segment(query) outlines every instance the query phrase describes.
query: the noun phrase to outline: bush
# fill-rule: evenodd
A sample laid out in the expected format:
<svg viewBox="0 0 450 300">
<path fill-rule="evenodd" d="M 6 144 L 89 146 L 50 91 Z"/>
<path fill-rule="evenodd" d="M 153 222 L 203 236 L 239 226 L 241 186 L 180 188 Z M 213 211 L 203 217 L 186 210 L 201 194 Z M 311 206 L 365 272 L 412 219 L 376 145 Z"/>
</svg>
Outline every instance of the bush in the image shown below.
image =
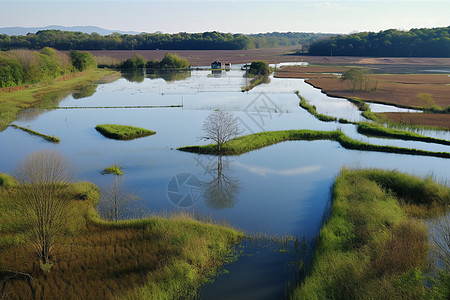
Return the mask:
<svg viewBox="0 0 450 300">
<path fill-rule="evenodd" d="M 130 70 L 136 70 L 140 68 L 144 68 L 145 66 L 145 62 L 142 56 L 138 54 L 133 57 L 126 60 L 121 64 L 120 68 Z"/>
<path fill-rule="evenodd" d="M 263 61 L 253 61 L 250 66 L 248 74 L 252 76 L 268 76 L 270 73 L 270 71 L 268 63 Z"/>
<path fill-rule="evenodd" d="M 73 65 L 75 69 L 79 71 L 83 71 L 88 69 L 97 67 L 96 62 L 91 53 L 87 52 L 81 52 L 76 50 L 72 50 L 70 53 L 70 57 Z"/>
<path fill-rule="evenodd" d="M 0 173 L 0 187 L 8 188 L 12 188 L 18 186 L 19 184 L 17 180 L 13 177 L 9 175 L 4 173 Z"/>
<path fill-rule="evenodd" d="M 163 59 L 161 60 L 160 65 L 161 68 L 168 68 L 185 69 L 189 68 L 190 64 L 188 60 L 181 58 L 177 55 L 172 53 L 166 53 Z"/>
</svg>

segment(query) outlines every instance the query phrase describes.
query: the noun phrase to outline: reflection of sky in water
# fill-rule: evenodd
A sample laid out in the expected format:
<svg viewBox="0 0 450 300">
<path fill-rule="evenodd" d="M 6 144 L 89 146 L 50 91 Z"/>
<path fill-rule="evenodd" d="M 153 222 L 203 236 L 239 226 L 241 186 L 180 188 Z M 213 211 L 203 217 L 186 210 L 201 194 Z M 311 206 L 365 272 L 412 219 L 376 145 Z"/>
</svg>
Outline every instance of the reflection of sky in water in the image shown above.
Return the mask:
<svg viewBox="0 0 450 300">
<path fill-rule="evenodd" d="M 126 174 L 124 185 L 143 199 L 143 203 L 153 211 L 171 211 L 177 208 L 167 198 L 167 184 L 176 174 L 186 173 L 193 174 L 209 188 L 208 197 L 213 197 L 211 186 L 220 186 L 224 203 L 204 199 L 195 204 L 194 209 L 204 215 L 209 215 L 218 220 L 225 219 L 233 225 L 250 232 L 284 233 L 314 235 L 319 229 L 322 214 L 330 195 L 330 189 L 335 177 L 343 166 L 394 168 L 423 176 L 432 174 L 439 178 L 448 178 L 449 160 L 426 157 L 345 150 L 337 142 L 327 141 L 303 142 L 299 141 L 285 142 L 236 157 L 229 157 L 220 174 L 212 172 L 207 166 L 216 164 L 216 158 L 175 151 L 180 146 L 208 143 L 199 139 L 203 122 L 212 109 L 221 109 L 234 111 L 246 133 L 274 130 L 293 129 L 341 130 L 352 138 L 366 142 L 441 151 L 447 151 L 448 147 L 424 143 L 370 138 L 358 134 L 354 125 L 321 122 L 299 107 L 299 98 L 293 93 L 296 89 L 312 104 L 316 105 L 319 112 L 359 120 L 359 113 L 355 106 L 343 99 L 330 98 L 299 79 L 283 79 L 271 78 L 271 83 L 261 85 L 247 93 L 241 93 L 240 88 L 246 81 L 241 70 L 233 70 L 218 78 L 208 76 L 211 71 L 192 71 L 190 76 L 184 80 L 169 82 L 162 79 L 145 79 L 141 84 L 120 79 L 112 83 L 100 85 L 91 97 L 76 99 L 70 96 L 61 102 L 61 106 L 79 106 L 86 107 L 184 104 L 184 108 L 132 109 L 73 109 L 51 111 L 15 122 L 22 126 L 29 126 L 34 130 L 59 137 L 62 143 L 55 145 L 11 127 L 0 134 L 0 142 L 3 154 L 0 158 L 0 172 L 12 172 L 25 155 L 36 150 L 53 149 L 60 151 L 76 165 L 78 178 L 91 181 L 101 186 L 109 185 L 110 177 L 100 175 L 101 170 L 114 163 L 119 164 Z M 158 131 L 155 136 L 129 141 L 117 141 L 104 138 L 93 128 L 100 123 L 128 124 Z"/>
<path fill-rule="evenodd" d="M 294 93 L 297 89 L 319 112 L 356 121 L 363 120 L 355 106 L 343 99 L 328 97 L 300 79 L 283 79 L 271 78 L 271 83 L 260 85 L 245 94 L 239 91 L 246 81 L 240 69 L 221 73 L 220 77 L 212 76 L 211 71 L 192 71 L 190 76 L 183 80 L 169 82 L 163 79 L 145 79 L 141 84 L 120 79 L 112 83 L 99 85 L 92 96 L 83 98 L 69 96 L 62 101 L 60 107 L 94 107 L 176 105 L 184 104 L 182 108 L 63 109 L 50 111 L 28 110 L 14 123 L 61 138 L 61 144 L 53 144 L 11 127 L 0 133 L 0 172 L 13 172 L 24 156 L 37 150 L 58 150 L 75 165 L 77 179 L 90 181 L 101 187 L 107 187 L 111 182 L 111 176 L 99 174 L 106 167 L 112 164 L 119 164 L 124 172 L 124 187 L 142 198 L 141 204 L 152 212 L 167 212 L 186 210 L 227 222 L 249 233 L 288 234 L 310 238 L 319 232 L 325 209 L 329 203 L 332 184 L 342 167 L 395 169 L 420 176 L 433 175 L 437 180 L 448 181 L 450 165 L 449 159 L 346 150 L 334 141 L 292 141 L 274 145 L 235 157 L 215 157 L 182 152 L 175 149 L 182 146 L 208 143 L 199 139 L 203 122 L 211 111 L 217 109 L 234 111 L 245 133 L 288 129 L 341 130 L 350 137 L 366 142 L 448 152 L 448 146 L 393 140 L 371 138 L 358 134 L 354 125 L 321 122 L 299 107 L 299 99 Z M 240 258 L 238 262 L 228 267 L 231 273 L 217 279 L 218 283 L 203 291 L 205 298 L 219 298 L 222 288 L 227 291 L 234 289 L 240 296 L 251 295 L 269 299 L 281 294 L 285 281 L 290 278 L 284 265 L 290 258 L 264 246 L 246 245 L 246 252 L 255 255 Z M 147 128 L 156 131 L 156 135 L 130 141 L 118 141 L 105 138 L 94 129 L 96 124 L 117 123 Z M 174 178 L 184 178 L 185 174 L 190 174 L 199 182 L 195 186 L 194 205 L 188 209 L 177 207 L 168 194 L 169 190 L 176 193 L 173 182 Z M 192 191 L 191 187 L 182 184 L 176 196 Z M 312 255 L 304 252 L 303 261 L 309 261 Z M 247 278 L 259 278 L 252 285 Z M 271 289 L 260 289 L 269 284 Z M 267 274 L 261 270 L 273 270 Z"/>
</svg>

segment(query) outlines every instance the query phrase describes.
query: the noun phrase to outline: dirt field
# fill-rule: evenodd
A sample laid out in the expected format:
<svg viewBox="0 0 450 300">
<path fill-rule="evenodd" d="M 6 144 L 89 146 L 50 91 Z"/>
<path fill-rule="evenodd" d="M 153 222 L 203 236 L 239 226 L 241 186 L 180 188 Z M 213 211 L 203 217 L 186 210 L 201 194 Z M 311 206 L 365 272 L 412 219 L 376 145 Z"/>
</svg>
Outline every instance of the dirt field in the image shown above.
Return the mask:
<svg viewBox="0 0 450 300">
<path fill-rule="evenodd" d="M 285 55 L 296 51 L 296 47 L 286 47 L 284 48 L 263 49 L 241 50 L 149 50 L 129 51 L 125 50 L 97 51 L 89 51 L 95 56 L 109 56 L 120 60 L 124 60 L 138 54 L 142 55 L 144 59 L 149 60 L 158 59 L 156 60 L 161 60 L 167 52 L 175 53 L 189 61 L 193 67 L 200 66 L 207 66 L 217 60 L 223 62 L 229 62 L 233 64 L 248 63 L 255 60 L 261 60 L 273 63 L 302 61 L 305 58 L 298 56 Z"/>
<path fill-rule="evenodd" d="M 369 75 L 368 87 L 374 90 L 368 91 L 357 90 L 353 92 L 349 82 L 345 82 L 340 79 L 338 74 L 344 73 L 349 67 L 325 66 L 297 66 L 295 67 L 285 67 L 277 70 L 275 77 L 286 78 L 305 78 L 308 83 L 322 90 L 331 96 L 343 97 L 347 98 L 352 97 L 357 97 L 367 101 L 395 105 L 401 107 L 417 107 L 428 108 L 434 105 L 439 105 L 442 109 L 450 105 L 450 75 L 446 74 L 373 74 Z M 390 113 L 385 115 L 389 120 L 409 125 L 418 125 L 433 126 L 450 129 L 450 114 L 420 114 Z M 366 61 L 372 63 L 374 59 L 366 59 Z M 428 61 L 434 61 L 431 57 Z"/>
<path fill-rule="evenodd" d="M 379 65 L 384 66 L 395 65 L 406 66 L 411 65 L 426 66 L 450 66 L 450 58 L 378 58 L 356 57 L 339 57 L 317 56 L 307 56 L 287 55 L 294 53 L 299 47 L 289 47 L 262 49 L 240 50 L 139 50 L 135 51 L 121 50 L 99 51 L 89 51 L 95 56 L 109 56 L 120 60 L 124 60 L 138 54 L 142 55 L 146 59 L 162 59 L 165 53 L 170 52 L 175 53 L 184 58 L 188 59 L 192 66 L 202 66 L 209 65 L 216 60 L 233 63 L 247 63 L 256 60 L 263 60 L 270 63 L 293 62 L 307 62 L 311 64 L 342 65 Z"/>
</svg>

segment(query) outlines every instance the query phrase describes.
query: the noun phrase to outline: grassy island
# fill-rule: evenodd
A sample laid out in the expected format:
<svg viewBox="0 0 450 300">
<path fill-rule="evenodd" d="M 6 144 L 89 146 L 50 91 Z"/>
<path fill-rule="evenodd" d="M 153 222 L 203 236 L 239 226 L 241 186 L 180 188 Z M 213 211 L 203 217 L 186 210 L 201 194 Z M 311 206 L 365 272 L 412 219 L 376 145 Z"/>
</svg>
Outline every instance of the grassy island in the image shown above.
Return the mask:
<svg viewBox="0 0 450 300">
<path fill-rule="evenodd" d="M 102 171 L 102 174 L 108 174 L 119 175 L 123 175 L 122 169 L 121 169 L 119 165 L 113 164 L 115 165 L 110 166 L 106 168 Z"/>
<path fill-rule="evenodd" d="M 344 168 L 334 184 L 331 210 L 329 219 L 321 230 L 311 273 L 294 292 L 291 299 L 449 299 L 448 274 L 442 273 L 442 278 L 431 288 L 424 283 L 429 246 L 427 238 L 427 229 L 421 218 L 439 216 L 448 212 L 450 200 L 450 189 L 433 181 L 429 178 L 423 179 L 394 171 L 370 170 L 348 170 Z"/>
<path fill-rule="evenodd" d="M 109 138 L 121 140 L 130 140 L 142 137 L 144 137 L 156 134 L 156 132 L 147 129 L 136 127 L 124 125 L 110 124 L 104 124 L 100 125 L 97 125 L 95 129 L 100 132 L 104 136 Z"/>
<path fill-rule="evenodd" d="M 100 194 L 99 188 L 88 182 L 71 183 L 63 196 L 69 201 L 71 210 L 64 237 L 52 251 L 55 258 L 51 269 L 43 272 L 34 254 L 29 251 L 27 237 L 29 229 L 15 212 L 16 206 L 22 192 L 23 187 L 7 174 L 0 174 L 0 277 L 3 285 L 0 289 L 0 298 L 15 299 L 70 299 L 74 298 L 111 299 L 185 299 L 195 298 L 198 288 L 216 274 L 222 264 L 233 259 L 232 248 L 243 237 L 242 233 L 230 228 L 211 223 L 204 223 L 184 214 L 179 214 L 169 217 L 155 216 L 144 219 L 111 222 L 101 219 L 96 209 Z"/>
<path fill-rule="evenodd" d="M 392 153 L 417 155 L 432 156 L 446 158 L 450 158 L 450 153 L 446 152 L 435 152 L 416 149 L 404 148 L 392 146 L 376 145 L 360 142 L 349 137 L 340 131 L 325 131 L 303 130 L 284 130 L 280 131 L 262 132 L 239 137 L 233 139 L 223 144 L 220 153 L 216 144 L 200 146 L 190 146 L 177 148 L 181 151 L 191 152 L 200 154 L 223 155 L 238 155 L 258 149 L 285 141 L 300 140 L 330 140 L 339 142 L 346 149 L 383 152 Z"/>
</svg>

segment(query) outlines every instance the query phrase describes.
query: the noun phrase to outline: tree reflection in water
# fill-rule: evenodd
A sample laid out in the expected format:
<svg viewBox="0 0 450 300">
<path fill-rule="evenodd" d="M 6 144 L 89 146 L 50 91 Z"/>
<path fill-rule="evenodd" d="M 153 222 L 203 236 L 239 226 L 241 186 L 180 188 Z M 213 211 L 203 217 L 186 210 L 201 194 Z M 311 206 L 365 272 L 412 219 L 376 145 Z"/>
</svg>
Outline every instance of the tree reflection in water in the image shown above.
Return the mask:
<svg viewBox="0 0 450 300">
<path fill-rule="evenodd" d="M 222 156 L 217 156 L 217 164 L 214 162 L 209 164 L 205 170 L 211 176 L 212 180 L 203 182 L 204 187 L 203 190 L 206 206 L 217 209 L 232 208 L 237 202 L 237 195 L 240 192 L 241 184 L 239 180 L 229 174 L 232 172 L 229 167 L 229 163 L 228 159 L 222 160 Z"/>
</svg>

